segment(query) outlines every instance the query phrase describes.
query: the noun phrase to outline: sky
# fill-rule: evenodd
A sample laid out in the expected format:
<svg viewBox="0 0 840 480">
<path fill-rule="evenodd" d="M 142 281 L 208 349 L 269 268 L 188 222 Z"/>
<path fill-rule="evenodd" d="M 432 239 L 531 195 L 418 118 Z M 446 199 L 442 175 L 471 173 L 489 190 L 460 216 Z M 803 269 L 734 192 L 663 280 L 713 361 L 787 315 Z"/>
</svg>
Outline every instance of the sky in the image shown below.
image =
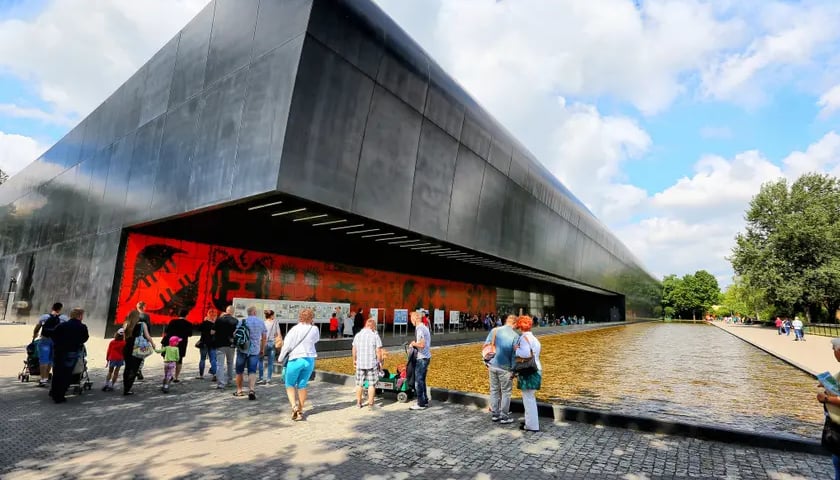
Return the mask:
<svg viewBox="0 0 840 480">
<path fill-rule="evenodd" d="M 833 0 L 501 0 L 374 0 L 481 104 L 519 139 L 640 258 L 647 270 L 657 276 L 708 270 L 725 286 L 734 276 L 728 260 L 736 234 L 744 228 L 744 211 L 763 183 L 783 178 L 791 180 L 806 172 L 840 174 L 840 33 L 840 2 Z M 0 0 L 0 168 L 13 175 L 52 145 L 99 104 L 184 26 L 208 2 L 199 0 Z"/>
</svg>

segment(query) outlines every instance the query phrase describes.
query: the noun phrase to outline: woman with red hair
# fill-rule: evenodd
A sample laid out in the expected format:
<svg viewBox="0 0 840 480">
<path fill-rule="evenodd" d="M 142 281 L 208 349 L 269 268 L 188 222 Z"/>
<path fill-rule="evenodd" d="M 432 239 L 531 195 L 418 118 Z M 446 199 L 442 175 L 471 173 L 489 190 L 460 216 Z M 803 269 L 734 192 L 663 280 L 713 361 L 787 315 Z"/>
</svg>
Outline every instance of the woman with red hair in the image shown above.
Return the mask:
<svg viewBox="0 0 840 480">
<path fill-rule="evenodd" d="M 541 386 L 541 375 L 542 367 L 539 359 L 541 348 L 540 342 L 531 331 L 533 324 L 531 317 L 524 315 L 518 317 L 515 324 L 516 328 L 521 334 L 516 350 L 517 363 L 527 363 L 532 357 L 535 368 L 531 371 L 519 371 L 518 376 L 518 387 L 521 391 L 525 414 L 525 423 L 519 426 L 521 430 L 535 432 L 539 431 L 539 424 L 535 393 Z"/>
</svg>

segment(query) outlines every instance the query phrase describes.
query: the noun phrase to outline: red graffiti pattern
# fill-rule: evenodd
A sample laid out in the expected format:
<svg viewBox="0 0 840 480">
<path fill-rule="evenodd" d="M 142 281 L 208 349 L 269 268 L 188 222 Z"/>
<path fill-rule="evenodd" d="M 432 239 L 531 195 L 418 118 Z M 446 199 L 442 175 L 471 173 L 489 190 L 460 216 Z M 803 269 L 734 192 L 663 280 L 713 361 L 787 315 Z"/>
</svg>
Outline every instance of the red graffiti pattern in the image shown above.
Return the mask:
<svg viewBox="0 0 840 480">
<path fill-rule="evenodd" d="M 352 308 L 386 308 L 386 323 L 391 323 L 394 309 L 403 308 L 412 309 L 419 308 L 470 311 L 494 311 L 496 302 L 496 290 L 492 287 L 356 267 L 340 264 L 138 234 L 128 234 L 124 265 L 121 277 L 115 323 L 121 324 L 139 300 L 145 301 L 153 324 L 165 324 L 182 309 L 189 310 L 188 320 L 199 324 L 209 308 L 223 309 L 235 297 L 351 303 Z"/>
</svg>

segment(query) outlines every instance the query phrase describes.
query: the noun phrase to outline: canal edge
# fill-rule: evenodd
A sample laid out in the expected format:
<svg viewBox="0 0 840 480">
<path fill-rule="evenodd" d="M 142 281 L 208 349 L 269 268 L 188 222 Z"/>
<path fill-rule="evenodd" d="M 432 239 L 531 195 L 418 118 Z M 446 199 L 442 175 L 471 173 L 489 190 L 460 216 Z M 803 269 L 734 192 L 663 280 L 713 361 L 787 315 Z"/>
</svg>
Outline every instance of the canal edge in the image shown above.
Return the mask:
<svg viewBox="0 0 840 480">
<path fill-rule="evenodd" d="M 818 372 L 813 371 L 799 363 L 789 358 L 739 335 L 718 325 L 711 321 L 712 325 L 720 330 L 729 334 L 757 348 L 790 365 L 816 378 Z"/>
<path fill-rule="evenodd" d="M 821 445 L 819 441 L 793 438 L 777 435 L 762 434 L 708 425 L 666 420 L 657 418 L 622 414 L 542 402 L 537 402 L 539 417 L 559 422 L 571 421 L 593 425 L 627 429 L 657 434 L 671 435 L 752 447 L 804 453 L 825 456 L 830 455 Z M 490 404 L 488 395 L 431 387 L 431 400 L 461 405 L 486 410 Z M 316 380 L 344 386 L 355 386 L 355 376 L 316 370 L 314 376 Z M 512 398 L 510 408 L 512 412 L 523 413 L 524 407 L 521 400 Z"/>
</svg>

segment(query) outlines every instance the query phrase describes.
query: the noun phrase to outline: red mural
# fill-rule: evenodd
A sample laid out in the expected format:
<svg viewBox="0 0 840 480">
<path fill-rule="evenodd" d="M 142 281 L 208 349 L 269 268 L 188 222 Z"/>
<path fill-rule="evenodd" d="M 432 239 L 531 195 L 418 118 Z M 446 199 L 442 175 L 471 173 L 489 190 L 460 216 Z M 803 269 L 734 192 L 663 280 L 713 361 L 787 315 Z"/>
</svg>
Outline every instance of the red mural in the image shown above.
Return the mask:
<svg viewBox="0 0 840 480">
<path fill-rule="evenodd" d="M 153 324 L 165 324 L 182 309 L 189 310 L 188 320 L 199 324 L 210 307 L 222 310 L 236 297 L 350 303 L 353 309 L 382 308 L 387 309 L 386 322 L 391 323 L 394 308 L 421 308 L 468 311 L 495 311 L 496 291 L 493 287 L 395 273 L 326 262 L 131 233 L 127 241 L 124 267 L 121 278 L 115 323 L 121 324 L 138 301 L 144 301 Z"/>
</svg>

